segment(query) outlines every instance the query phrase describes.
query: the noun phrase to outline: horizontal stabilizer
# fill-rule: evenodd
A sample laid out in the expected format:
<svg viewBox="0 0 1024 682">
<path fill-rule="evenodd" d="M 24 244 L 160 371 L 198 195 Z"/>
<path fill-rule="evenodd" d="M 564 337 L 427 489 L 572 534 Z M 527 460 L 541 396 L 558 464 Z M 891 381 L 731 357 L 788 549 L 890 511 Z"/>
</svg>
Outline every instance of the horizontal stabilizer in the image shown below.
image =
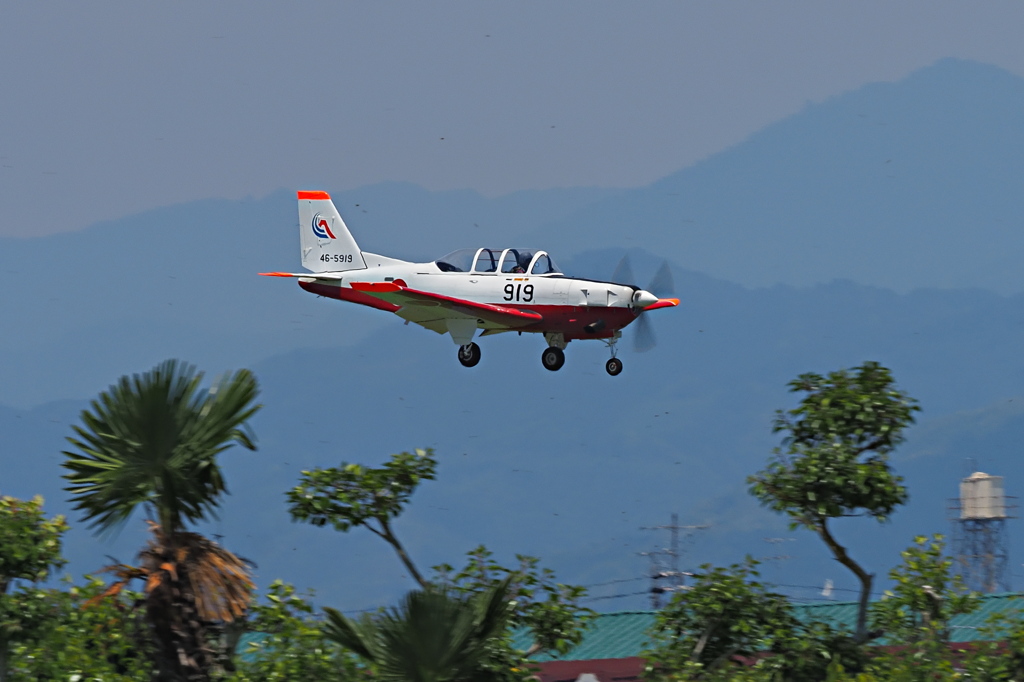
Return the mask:
<svg viewBox="0 0 1024 682">
<path fill-rule="evenodd" d="M 266 273 L 257 273 L 262 276 L 285 277 L 306 278 L 322 280 L 343 280 L 343 274 L 321 273 L 298 273 L 276 272 L 268 272 Z"/>
</svg>

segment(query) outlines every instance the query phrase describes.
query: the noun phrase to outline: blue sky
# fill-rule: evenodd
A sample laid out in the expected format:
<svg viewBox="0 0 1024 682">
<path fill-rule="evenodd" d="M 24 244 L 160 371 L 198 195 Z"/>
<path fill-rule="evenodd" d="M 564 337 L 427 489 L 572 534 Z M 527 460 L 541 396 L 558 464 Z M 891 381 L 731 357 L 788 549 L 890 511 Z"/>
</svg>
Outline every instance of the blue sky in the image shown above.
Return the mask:
<svg viewBox="0 0 1024 682">
<path fill-rule="evenodd" d="M 412 181 L 429 189 L 471 188 L 491 197 L 519 190 L 572 186 L 639 187 L 729 146 L 806 105 L 872 82 L 894 80 L 946 56 L 992 63 L 1024 77 L 1024 6 L 1019 3 L 879 2 L 799 3 L 730 2 L 300 3 L 188 2 L 67 2 L 5 3 L 0 8 L 0 76 L 0 236 L 32 236 L 72 230 L 149 208 L 209 197 L 262 196 L 278 188 L 317 187 L 336 191 L 388 180 Z"/>
</svg>

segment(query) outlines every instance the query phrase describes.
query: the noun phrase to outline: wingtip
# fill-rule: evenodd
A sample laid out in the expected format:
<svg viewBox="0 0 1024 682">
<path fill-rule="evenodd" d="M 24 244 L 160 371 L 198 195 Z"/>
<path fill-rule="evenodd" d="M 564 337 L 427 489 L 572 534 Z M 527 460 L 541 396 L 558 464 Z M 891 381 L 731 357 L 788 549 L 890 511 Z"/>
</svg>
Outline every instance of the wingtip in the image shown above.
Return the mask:
<svg viewBox="0 0 1024 682">
<path fill-rule="evenodd" d="M 261 276 L 282 277 L 293 277 L 292 273 L 282 272 L 267 272 L 263 273 L 257 273 Z"/>
</svg>

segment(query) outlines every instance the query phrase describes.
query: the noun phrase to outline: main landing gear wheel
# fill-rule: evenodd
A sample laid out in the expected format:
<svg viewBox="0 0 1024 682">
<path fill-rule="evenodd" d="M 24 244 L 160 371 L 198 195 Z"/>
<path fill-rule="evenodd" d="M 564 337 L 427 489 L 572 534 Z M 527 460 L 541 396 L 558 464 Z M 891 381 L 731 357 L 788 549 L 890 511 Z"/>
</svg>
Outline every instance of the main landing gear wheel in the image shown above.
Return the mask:
<svg viewBox="0 0 1024 682">
<path fill-rule="evenodd" d="M 545 368 L 551 371 L 557 371 L 564 365 L 565 359 L 564 352 L 560 349 L 556 347 L 549 347 L 542 353 L 542 363 Z"/>
<path fill-rule="evenodd" d="M 613 357 L 607 361 L 606 366 L 606 370 L 609 375 L 613 376 L 617 376 L 622 371 L 623 367 L 622 361 L 617 358 Z"/>
<path fill-rule="evenodd" d="M 474 341 L 470 343 L 459 347 L 458 354 L 459 362 L 466 367 L 473 367 L 479 363 L 481 356 L 481 351 L 479 347 Z"/>
</svg>

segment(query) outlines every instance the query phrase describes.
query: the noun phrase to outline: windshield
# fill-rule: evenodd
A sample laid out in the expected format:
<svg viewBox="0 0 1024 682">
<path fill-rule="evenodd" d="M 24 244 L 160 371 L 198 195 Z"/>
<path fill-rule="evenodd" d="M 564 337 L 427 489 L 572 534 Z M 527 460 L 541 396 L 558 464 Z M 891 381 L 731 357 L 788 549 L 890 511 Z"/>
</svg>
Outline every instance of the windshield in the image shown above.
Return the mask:
<svg viewBox="0 0 1024 682">
<path fill-rule="evenodd" d="M 445 272 L 468 272 L 472 266 L 474 257 L 476 253 L 477 249 L 460 249 L 444 256 L 436 261 L 435 263 L 439 269 Z"/>
<path fill-rule="evenodd" d="M 538 275 L 551 274 L 559 274 L 562 272 L 553 261 L 548 254 L 542 251 L 538 253 L 534 259 L 533 264 L 530 270 L 530 274 Z"/>
</svg>

